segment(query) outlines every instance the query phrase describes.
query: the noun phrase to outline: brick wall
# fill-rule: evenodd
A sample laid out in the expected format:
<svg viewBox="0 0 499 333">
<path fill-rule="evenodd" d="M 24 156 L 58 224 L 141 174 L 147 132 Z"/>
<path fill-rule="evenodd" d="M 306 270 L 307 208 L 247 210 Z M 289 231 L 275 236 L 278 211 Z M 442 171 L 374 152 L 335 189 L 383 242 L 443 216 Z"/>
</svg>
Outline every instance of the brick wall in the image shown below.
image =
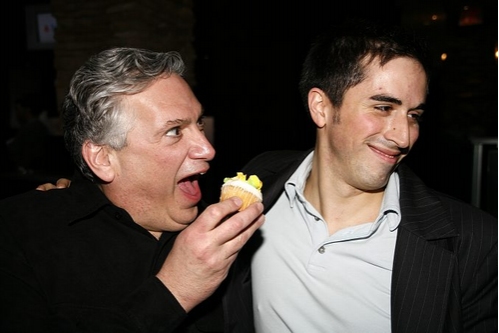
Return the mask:
<svg viewBox="0 0 499 333">
<path fill-rule="evenodd" d="M 194 17 L 192 7 L 192 0 L 85 0 L 51 0 L 52 11 L 57 21 L 57 27 L 55 31 L 54 66 L 57 73 L 55 85 L 58 106 L 60 106 L 69 85 L 70 80 L 76 69 L 84 63 L 90 55 L 110 47 L 120 46 L 148 48 L 157 51 L 168 51 L 175 50 L 181 53 L 188 67 L 186 78 L 191 85 L 195 84 L 194 71 L 195 54 L 193 44 L 193 38 Z"/>
</svg>

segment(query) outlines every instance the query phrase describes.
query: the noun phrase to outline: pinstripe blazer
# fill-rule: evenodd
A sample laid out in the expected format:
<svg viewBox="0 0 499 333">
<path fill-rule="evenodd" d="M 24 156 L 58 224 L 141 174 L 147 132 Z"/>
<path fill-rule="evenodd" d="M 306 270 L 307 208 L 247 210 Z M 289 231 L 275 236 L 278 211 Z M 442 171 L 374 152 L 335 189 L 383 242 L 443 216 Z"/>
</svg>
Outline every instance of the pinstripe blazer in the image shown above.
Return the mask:
<svg viewBox="0 0 499 333">
<path fill-rule="evenodd" d="M 391 307 L 393 333 L 484 332 L 497 332 L 497 219 L 490 215 L 463 202 L 428 188 L 406 165 L 400 165 L 397 170 L 400 178 L 400 202 L 402 218 L 399 226 L 393 265 Z M 252 252 L 261 240 L 261 234 L 257 233 L 240 253 L 231 270 L 227 292 L 224 297 L 225 332 L 253 332 L 252 315 L 250 260 Z M 264 184 L 263 191 L 265 210 L 269 210 L 282 192 L 286 181 L 297 168 L 309 152 L 275 151 L 259 155 L 243 168 L 243 173 L 259 175 Z"/>
</svg>

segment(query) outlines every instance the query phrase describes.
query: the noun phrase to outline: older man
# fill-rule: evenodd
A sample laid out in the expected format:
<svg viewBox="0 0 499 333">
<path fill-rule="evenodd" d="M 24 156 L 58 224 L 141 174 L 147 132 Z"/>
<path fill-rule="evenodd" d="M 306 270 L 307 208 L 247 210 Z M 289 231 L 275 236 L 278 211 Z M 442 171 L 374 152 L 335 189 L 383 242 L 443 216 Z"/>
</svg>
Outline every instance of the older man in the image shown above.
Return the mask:
<svg viewBox="0 0 499 333">
<path fill-rule="evenodd" d="M 197 179 L 207 172 L 215 151 L 204 135 L 202 107 L 183 78 L 184 63 L 176 52 L 158 53 L 140 49 L 117 48 L 104 51 L 90 58 L 75 74 L 63 106 L 66 144 L 80 171 L 68 190 L 43 192 L 33 191 L 0 202 L 0 276 L 2 313 L 0 332 L 152 332 L 197 331 L 196 327 L 189 327 L 189 315 L 196 306 L 211 296 L 225 278 L 240 249 L 264 220 L 261 202 L 237 214 L 241 201 L 236 198 L 209 206 L 198 216 L 198 204 L 202 196 Z M 214 317 L 210 322 L 221 323 L 221 317 Z"/>
</svg>

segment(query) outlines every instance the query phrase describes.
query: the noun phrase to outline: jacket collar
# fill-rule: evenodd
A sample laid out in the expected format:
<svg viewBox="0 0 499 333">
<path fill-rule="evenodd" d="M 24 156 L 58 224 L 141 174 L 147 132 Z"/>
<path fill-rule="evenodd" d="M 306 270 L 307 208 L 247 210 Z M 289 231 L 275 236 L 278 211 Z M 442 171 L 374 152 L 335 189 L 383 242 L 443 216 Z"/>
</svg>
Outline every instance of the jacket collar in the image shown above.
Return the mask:
<svg viewBox="0 0 499 333">
<path fill-rule="evenodd" d="M 398 167 L 397 171 L 400 177 L 400 204 L 402 217 L 401 226 L 411 232 L 427 240 L 433 240 L 457 236 L 457 231 L 453 223 L 449 218 L 448 210 L 440 199 L 435 191 L 427 187 L 406 165 L 403 164 Z"/>
<path fill-rule="evenodd" d="M 439 198 L 436 192 L 430 189 L 411 171 L 409 167 L 402 163 L 395 171 L 399 174 L 400 182 L 400 205 L 402 217 L 400 227 L 405 229 L 427 240 L 432 240 L 457 236 L 457 232 L 452 222 L 448 218 L 447 209 Z M 291 153 L 287 152 L 286 162 L 279 168 L 263 168 L 260 177 L 265 186 L 262 188 L 263 200 L 266 212 L 271 208 L 283 191 L 285 183 L 312 150 Z M 427 222 L 431 220 L 431 225 Z"/>
<path fill-rule="evenodd" d="M 287 180 L 289 179 L 299 166 L 312 150 L 311 148 L 310 150 L 291 153 L 287 151 L 288 157 L 285 163 L 282 163 L 282 167 L 278 168 L 271 168 L 269 169 L 264 167 L 260 177 L 264 185 L 262 189 L 263 201 L 265 209 L 265 214 L 274 204 L 280 195 L 284 190 L 284 186 Z"/>
</svg>

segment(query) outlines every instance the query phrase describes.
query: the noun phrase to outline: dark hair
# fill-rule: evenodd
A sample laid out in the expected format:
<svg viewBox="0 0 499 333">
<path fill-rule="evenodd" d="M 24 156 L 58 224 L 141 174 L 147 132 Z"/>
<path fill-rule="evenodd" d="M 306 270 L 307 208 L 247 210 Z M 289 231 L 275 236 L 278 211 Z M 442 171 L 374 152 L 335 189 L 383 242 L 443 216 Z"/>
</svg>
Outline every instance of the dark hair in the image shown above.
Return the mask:
<svg viewBox="0 0 499 333">
<path fill-rule="evenodd" d="M 352 19 L 339 26 L 334 26 L 318 36 L 312 45 L 303 64 L 299 86 L 300 95 L 305 106 L 308 111 L 308 92 L 315 87 L 324 91 L 335 106 L 340 106 L 346 90 L 362 82 L 365 78 L 365 67 L 375 59 L 379 59 L 381 66 L 395 58 L 402 57 L 410 57 L 422 64 L 429 80 L 429 69 L 425 42 L 414 34 L 406 31 L 399 27 L 377 25 L 366 20 Z"/>
</svg>

